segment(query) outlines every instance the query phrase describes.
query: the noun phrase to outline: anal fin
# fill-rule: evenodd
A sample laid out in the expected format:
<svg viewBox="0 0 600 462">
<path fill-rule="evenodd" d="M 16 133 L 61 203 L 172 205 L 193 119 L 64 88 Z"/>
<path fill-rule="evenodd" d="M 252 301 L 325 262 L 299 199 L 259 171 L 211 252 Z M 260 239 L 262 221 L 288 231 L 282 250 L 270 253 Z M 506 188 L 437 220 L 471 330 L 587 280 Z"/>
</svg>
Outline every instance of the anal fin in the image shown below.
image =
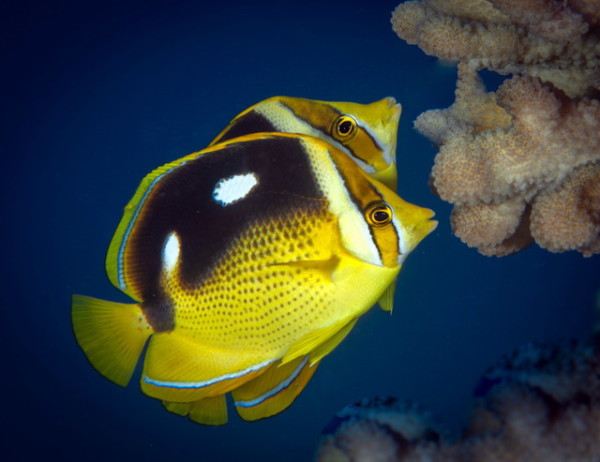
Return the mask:
<svg viewBox="0 0 600 462">
<path fill-rule="evenodd" d="M 150 396 L 164 401 L 184 403 L 224 394 L 252 379 L 263 372 L 275 360 L 260 358 L 250 352 L 241 353 L 237 351 L 224 350 L 201 344 L 174 331 L 154 334 L 148 347 L 144 363 L 144 368 L 141 384 L 142 391 Z"/>
<path fill-rule="evenodd" d="M 282 365 L 278 363 L 271 366 L 262 374 L 256 378 L 232 391 L 232 395 L 238 413 L 244 420 L 253 421 L 274 415 L 286 409 L 297 397 L 305 387 L 314 373 L 318 364 L 310 365 L 308 355 Z"/>
<path fill-rule="evenodd" d="M 182 403 L 163 401 L 164 407 L 171 412 L 183 416 L 188 416 L 191 421 L 205 425 L 213 425 L 213 426 L 226 424 L 228 420 L 227 411 L 226 395 L 219 395 L 217 396 L 204 398 L 199 400 L 187 403 Z"/>
<path fill-rule="evenodd" d="M 122 386 L 127 385 L 133 373 L 146 341 L 153 331 L 143 314 L 139 305 L 118 303 L 98 299 L 81 295 L 72 295 L 72 319 L 73 327 L 77 341 L 94 367 L 103 375 L 110 380 Z"/>
</svg>

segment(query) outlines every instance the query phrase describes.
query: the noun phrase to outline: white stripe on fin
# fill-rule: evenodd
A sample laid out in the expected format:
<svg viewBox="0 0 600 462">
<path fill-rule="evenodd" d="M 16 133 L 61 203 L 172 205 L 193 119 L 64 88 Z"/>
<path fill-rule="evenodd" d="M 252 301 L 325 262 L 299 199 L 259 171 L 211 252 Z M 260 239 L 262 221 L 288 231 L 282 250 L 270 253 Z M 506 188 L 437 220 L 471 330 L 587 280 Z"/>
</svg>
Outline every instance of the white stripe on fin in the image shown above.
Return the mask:
<svg viewBox="0 0 600 462">
<path fill-rule="evenodd" d="M 226 380 L 238 378 L 250 373 L 258 370 L 274 362 L 274 358 L 249 367 L 241 371 L 234 372 L 210 379 L 209 380 L 192 382 L 165 381 L 153 379 L 147 376 L 143 376 L 143 382 L 156 386 L 163 387 L 168 387 L 184 389 L 189 388 L 202 388 Z"/>
<path fill-rule="evenodd" d="M 247 196 L 250 191 L 258 184 L 258 179 L 254 173 L 248 173 L 244 174 L 240 174 L 219 180 L 215 186 L 212 194 L 214 199 L 223 206 L 227 206 L 240 200 Z"/>
<path fill-rule="evenodd" d="M 163 268 L 166 272 L 170 272 L 174 269 L 176 265 L 179 260 L 180 250 L 180 242 L 176 232 L 173 231 L 168 235 L 163 248 L 162 254 Z"/>
<path fill-rule="evenodd" d="M 245 401 L 235 401 L 235 405 L 238 407 L 252 407 L 260 404 L 264 401 L 276 395 L 289 386 L 299 375 L 308 362 L 309 357 L 307 355 L 302 362 L 295 368 L 291 375 L 280 383 L 270 390 L 259 396 L 251 400 Z"/>
</svg>

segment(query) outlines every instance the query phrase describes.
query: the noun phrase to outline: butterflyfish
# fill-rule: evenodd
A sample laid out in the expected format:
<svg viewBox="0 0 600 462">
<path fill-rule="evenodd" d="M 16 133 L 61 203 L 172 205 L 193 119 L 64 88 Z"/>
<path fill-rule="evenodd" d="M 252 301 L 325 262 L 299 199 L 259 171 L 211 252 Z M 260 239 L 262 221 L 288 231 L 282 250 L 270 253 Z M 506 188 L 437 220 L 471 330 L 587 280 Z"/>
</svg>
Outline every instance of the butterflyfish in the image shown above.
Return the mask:
<svg viewBox="0 0 600 462">
<path fill-rule="evenodd" d="M 391 96 L 369 104 L 362 104 L 351 102 L 329 102 L 296 97 L 276 96 L 262 101 L 248 108 L 235 117 L 223 131 L 213 140 L 213 144 L 244 135 L 262 132 L 277 132 L 303 134 L 321 139 L 343 151 L 367 173 L 395 191 L 397 184 L 396 149 L 398 126 L 401 114 L 401 105 Z"/>
<path fill-rule="evenodd" d="M 358 318 L 373 306 L 397 275 L 409 252 L 436 227 L 432 211 L 406 202 L 380 182 L 368 176 L 347 154 L 330 144 L 311 136 L 276 133 L 258 133 L 228 140 L 159 167 L 144 178 L 127 206 L 109 247 L 105 265 L 110 281 L 134 302 L 116 303 L 80 295 L 73 295 L 72 320 L 76 339 L 92 365 L 108 379 L 124 387 L 130 380 L 145 347 L 140 385 L 143 393 L 162 401 L 167 410 L 203 424 L 218 425 L 228 422 L 226 395 L 230 394 L 239 416 L 250 421 L 274 415 L 288 407 L 308 383 L 322 358 L 331 352 L 351 330 Z"/>
</svg>

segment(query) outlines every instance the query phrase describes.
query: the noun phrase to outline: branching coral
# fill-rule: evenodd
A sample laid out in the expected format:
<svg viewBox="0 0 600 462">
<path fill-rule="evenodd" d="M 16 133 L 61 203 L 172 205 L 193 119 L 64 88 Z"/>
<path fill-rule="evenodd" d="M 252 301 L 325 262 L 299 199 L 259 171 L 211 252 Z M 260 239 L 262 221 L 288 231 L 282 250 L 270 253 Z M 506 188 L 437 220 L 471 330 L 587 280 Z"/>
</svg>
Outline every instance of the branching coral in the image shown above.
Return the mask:
<svg viewBox="0 0 600 462">
<path fill-rule="evenodd" d="M 388 462 L 410 460 L 427 460 L 433 456 L 437 458 L 449 455 L 448 448 L 438 446 L 442 436 L 431 415 L 415 403 L 398 401 L 394 398 L 376 398 L 372 400 L 364 400 L 341 410 L 323 431 L 328 435 L 323 438 L 317 454 L 317 462 Z"/>
<path fill-rule="evenodd" d="M 565 342 L 559 345 L 541 344 L 527 345 L 506 358 L 486 373 L 477 389 L 481 396 L 472 411 L 470 422 L 460 440 L 452 442 L 445 438 L 427 413 L 413 404 L 407 405 L 390 400 L 359 403 L 340 412 L 327 431 L 317 454 L 317 462 L 355 462 L 384 460 L 388 462 L 509 462 L 523 461 L 534 462 L 593 461 L 600 460 L 600 352 L 597 343 Z"/>
<path fill-rule="evenodd" d="M 567 3 L 553 0 L 478 0 L 458 1 L 424 0 L 402 3 L 393 13 L 392 22 L 394 29 L 401 38 L 442 59 L 459 61 L 456 101 L 449 109 L 426 111 L 415 121 L 415 128 L 441 147 L 432 171 L 432 186 L 441 198 L 455 205 L 451 218 L 454 233 L 466 243 L 484 254 L 501 256 L 513 253 L 527 246 L 534 240 L 542 247 L 555 252 L 575 249 L 587 256 L 600 252 L 600 131 L 600 2 L 580 0 Z M 515 76 L 504 81 L 496 92 L 487 92 L 477 72 L 483 68 Z"/>
<path fill-rule="evenodd" d="M 571 97 L 579 96 L 589 91 L 600 87 L 600 58 L 597 27 L 600 21 L 600 9 L 597 0 L 583 0 L 566 2 L 554 0 L 424 0 L 401 3 L 393 13 L 392 24 L 396 33 L 410 44 L 416 44 L 426 53 L 443 59 L 467 62 L 475 68 L 486 68 L 505 75 L 510 73 L 532 75 L 552 83 Z"/>
</svg>

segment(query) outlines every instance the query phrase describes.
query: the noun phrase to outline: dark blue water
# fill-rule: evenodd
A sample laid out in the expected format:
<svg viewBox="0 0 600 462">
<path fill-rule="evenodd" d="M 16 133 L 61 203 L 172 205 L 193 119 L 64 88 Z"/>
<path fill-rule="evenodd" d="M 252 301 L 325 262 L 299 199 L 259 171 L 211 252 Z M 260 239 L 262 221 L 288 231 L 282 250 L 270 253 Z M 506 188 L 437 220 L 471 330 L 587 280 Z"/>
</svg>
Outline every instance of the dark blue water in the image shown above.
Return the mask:
<svg viewBox="0 0 600 462">
<path fill-rule="evenodd" d="M 359 1 L 249 2 L 217 2 L 208 8 L 195 1 L 11 1 L 0 3 L 2 104 L 1 111 L 3 279 L 0 317 L 2 460 L 30 460 L 50 456 L 68 460 L 100 460 L 307 461 L 312 457 L 321 429 L 337 410 L 362 397 L 387 394 L 419 401 L 456 432 L 467 414 L 474 387 L 485 368 L 525 341 L 587 336 L 595 320 L 595 297 L 600 285 L 600 256 L 584 259 L 577 253 L 550 254 L 534 246 L 518 255 L 501 259 L 484 257 L 465 246 L 449 232 L 449 206 L 432 195 L 426 183 L 436 149 L 411 129 L 412 121 L 422 110 L 451 104 L 456 73 L 398 39 L 388 23 L 395 1 Z M 394 315 L 372 309 L 342 345 L 323 362 L 311 383 L 292 407 L 277 417 L 249 424 L 232 415 L 229 425 L 217 428 L 202 427 L 164 411 L 160 403 L 143 396 L 135 381 L 125 390 L 109 382 L 94 371 L 76 345 L 70 326 L 70 294 L 76 292 L 112 300 L 127 300 L 108 282 L 103 269 L 105 251 L 125 206 L 143 176 L 157 166 L 204 147 L 234 115 L 259 100 L 278 94 L 365 103 L 394 95 L 404 106 L 398 144 L 399 192 L 406 200 L 435 209 L 441 224 L 409 258 L 400 276 Z"/>
</svg>

